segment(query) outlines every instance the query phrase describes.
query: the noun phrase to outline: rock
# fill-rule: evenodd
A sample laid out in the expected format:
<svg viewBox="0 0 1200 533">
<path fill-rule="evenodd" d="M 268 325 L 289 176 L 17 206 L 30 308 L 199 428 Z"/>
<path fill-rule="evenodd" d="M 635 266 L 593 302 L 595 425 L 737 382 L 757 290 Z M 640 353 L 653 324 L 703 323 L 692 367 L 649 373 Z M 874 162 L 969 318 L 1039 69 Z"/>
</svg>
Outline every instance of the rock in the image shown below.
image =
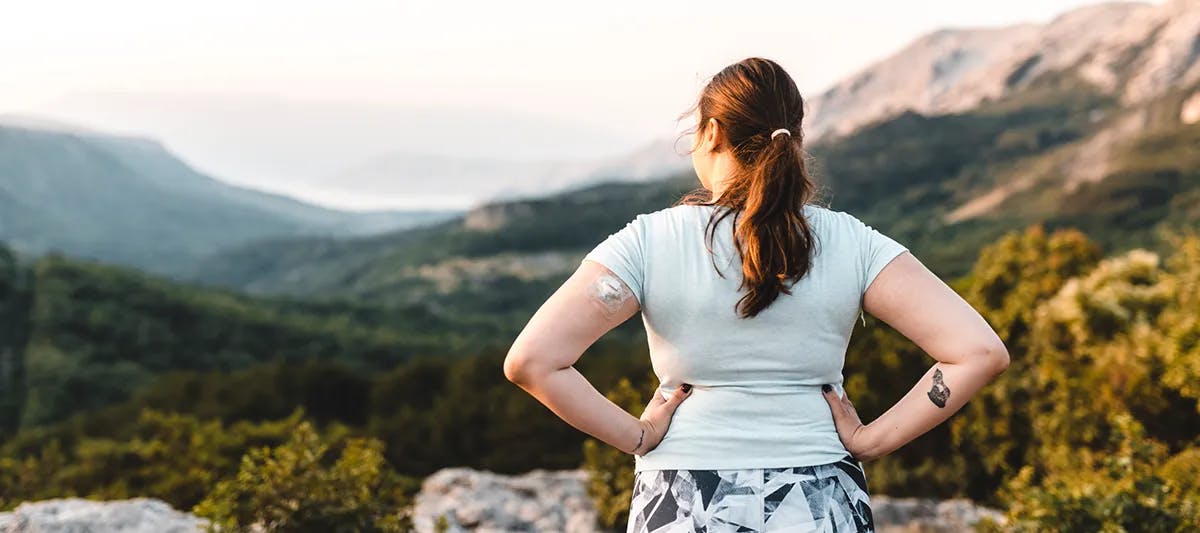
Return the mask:
<svg viewBox="0 0 1200 533">
<path fill-rule="evenodd" d="M 433 532 L 435 520 L 440 516 L 446 516 L 450 533 L 469 531 L 487 532 L 536 531 L 550 531 L 572 533 L 589 533 L 597 531 L 595 508 L 585 489 L 587 477 L 586 470 L 551 471 L 539 469 L 519 476 L 508 476 L 465 468 L 445 468 L 424 479 L 421 490 L 414 499 L 413 522 L 418 533 Z"/>
<path fill-rule="evenodd" d="M 895 498 L 882 495 L 871 495 L 871 505 L 877 533 L 954 533 L 973 530 L 973 525 L 986 516 L 1004 525 L 1003 514 L 999 511 L 975 505 L 970 499 L 960 498 L 941 501 L 921 498 Z"/>
<path fill-rule="evenodd" d="M 192 533 L 204 530 L 209 521 L 176 510 L 163 501 L 145 498 L 106 502 L 71 498 L 20 504 L 12 513 L 0 513 L 0 533 Z"/>
</svg>

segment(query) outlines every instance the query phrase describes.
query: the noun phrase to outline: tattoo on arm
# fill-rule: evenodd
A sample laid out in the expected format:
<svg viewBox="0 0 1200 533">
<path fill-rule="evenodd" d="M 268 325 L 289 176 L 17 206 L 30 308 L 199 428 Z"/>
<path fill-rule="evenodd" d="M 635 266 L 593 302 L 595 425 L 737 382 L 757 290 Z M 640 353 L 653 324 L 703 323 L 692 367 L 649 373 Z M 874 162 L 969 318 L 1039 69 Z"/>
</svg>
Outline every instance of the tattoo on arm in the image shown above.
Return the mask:
<svg viewBox="0 0 1200 533">
<path fill-rule="evenodd" d="M 943 381 L 943 374 L 939 367 L 933 375 L 933 384 L 931 389 L 927 394 L 931 401 L 939 408 L 944 408 L 947 400 L 950 394 L 950 390 Z"/>
<path fill-rule="evenodd" d="M 596 279 L 591 285 L 591 294 L 602 306 L 608 314 L 616 313 L 626 301 L 634 296 L 632 292 L 621 279 L 611 272 L 605 272 Z"/>
<path fill-rule="evenodd" d="M 635 454 L 641 447 L 643 443 L 644 436 L 645 430 L 643 427 L 641 430 L 641 435 L 639 438 L 639 442 L 635 448 L 629 453 L 631 454 Z"/>
</svg>

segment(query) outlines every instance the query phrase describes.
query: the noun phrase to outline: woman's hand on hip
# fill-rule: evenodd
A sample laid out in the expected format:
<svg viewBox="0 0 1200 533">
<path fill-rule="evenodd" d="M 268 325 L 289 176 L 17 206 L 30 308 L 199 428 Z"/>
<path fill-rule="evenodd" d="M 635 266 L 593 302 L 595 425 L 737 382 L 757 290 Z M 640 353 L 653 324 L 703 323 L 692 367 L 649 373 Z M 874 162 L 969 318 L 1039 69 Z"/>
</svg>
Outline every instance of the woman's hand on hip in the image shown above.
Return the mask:
<svg viewBox="0 0 1200 533">
<path fill-rule="evenodd" d="M 656 389 L 649 403 L 641 415 L 640 420 L 644 435 L 642 444 L 630 453 L 637 455 L 643 455 L 656 448 L 665 436 L 675 412 L 680 403 L 691 395 L 692 388 L 691 384 L 682 384 L 667 400 L 661 393 L 660 389 Z"/>
<path fill-rule="evenodd" d="M 831 385 L 823 385 L 823 394 L 831 409 L 837 432 L 841 441 L 845 447 L 856 460 L 866 461 L 878 458 L 874 451 L 875 443 L 868 426 L 862 423 L 854 407 L 845 393 L 841 398 Z"/>
</svg>

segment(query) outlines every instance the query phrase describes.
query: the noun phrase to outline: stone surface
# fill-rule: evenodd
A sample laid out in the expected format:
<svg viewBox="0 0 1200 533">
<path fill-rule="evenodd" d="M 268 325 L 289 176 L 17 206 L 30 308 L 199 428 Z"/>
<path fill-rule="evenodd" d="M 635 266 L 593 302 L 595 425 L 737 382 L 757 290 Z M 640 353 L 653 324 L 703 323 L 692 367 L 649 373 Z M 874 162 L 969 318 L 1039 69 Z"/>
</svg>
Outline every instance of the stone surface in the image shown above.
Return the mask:
<svg viewBox="0 0 1200 533">
<path fill-rule="evenodd" d="M 546 531 L 581 533 L 596 531 L 596 511 L 585 489 L 587 474 L 585 470 L 551 471 L 539 469 L 517 476 L 509 476 L 463 468 L 445 468 L 424 479 L 421 490 L 414 500 L 413 522 L 417 532 L 433 532 L 436 517 L 446 516 L 450 532 L 475 531 L 479 532 Z"/>
<path fill-rule="evenodd" d="M 876 533 L 955 533 L 974 530 L 972 526 L 984 517 L 992 518 L 1001 524 L 1005 523 L 1002 514 L 998 511 L 975 505 L 971 500 L 962 498 L 941 501 L 921 498 L 894 498 L 881 495 L 871 497 L 872 511 L 877 526 Z"/>
<path fill-rule="evenodd" d="M 0 533 L 192 533 L 204 530 L 208 521 L 176 510 L 166 503 L 159 500 L 144 498 L 108 502 L 71 498 L 21 504 L 11 513 L 0 513 Z"/>
</svg>

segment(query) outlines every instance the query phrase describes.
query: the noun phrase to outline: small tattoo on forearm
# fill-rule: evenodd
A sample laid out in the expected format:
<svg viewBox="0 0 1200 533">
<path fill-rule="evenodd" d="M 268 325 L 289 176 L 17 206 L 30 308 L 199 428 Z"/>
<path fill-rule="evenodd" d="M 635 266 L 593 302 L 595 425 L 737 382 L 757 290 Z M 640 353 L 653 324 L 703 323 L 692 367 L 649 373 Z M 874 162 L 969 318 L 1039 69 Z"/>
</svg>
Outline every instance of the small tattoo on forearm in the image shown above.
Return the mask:
<svg viewBox="0 0 1200 533">
<path fill-rule="evenodd" d="M 940 368 L 935 370 L 933 377 L 933 384 L 931 389 L 927 394 L 931 401 L 940 408 L 944 408 L 947 400 L 950 394 L 950 390 L 943 381 L 943 374 Z"/>
<path fill-rule="evenodd" d="M 645 432 L 644 428 L 643 427 L 641 431 L 641 435 L 639 438 L 639 442 L 637 445 L 630 453 L 633 454 L 642 446 Z"/>
<path fill-rule="evenodd" d="M 610 273 L 605 273 L 597 278 L 591 286 L 592 294 L 604 307 L 608 313 L 616 313 L 628 299 L 633 297 L 632 291 L 625 285 L 623 281 L 614 274 Z"/>
</svg>

